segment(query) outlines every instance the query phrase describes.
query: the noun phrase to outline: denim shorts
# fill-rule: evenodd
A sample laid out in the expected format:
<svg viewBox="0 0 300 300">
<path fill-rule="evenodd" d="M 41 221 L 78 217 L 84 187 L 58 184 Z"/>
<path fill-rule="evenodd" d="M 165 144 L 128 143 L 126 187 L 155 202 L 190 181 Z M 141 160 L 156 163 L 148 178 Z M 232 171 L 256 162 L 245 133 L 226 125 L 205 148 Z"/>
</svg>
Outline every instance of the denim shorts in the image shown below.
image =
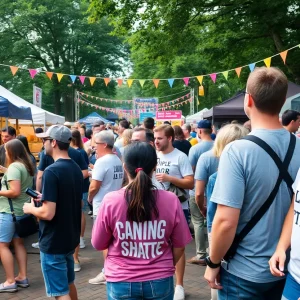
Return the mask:
<svg viewBox="0 0 300 300">
<path fill-rule="evenodd" d="M 287 299 L 288 300 L 292 300 L 296 299 L 297 300 L 300 296 L 300 284 L 297 282 L 295 280 L 290 274 L 291 273 L 288 273 L 285 286 L 284 289 L 282 298 L 283 300 Z"/>
<path fill-rule="evenodd" d="M 9 243 L 15 238 L 19 238 L 19 237 L 16 232 L 15 227 L 15 225 L 13 221 L 12 215 L 8 213 L 0 213 L 0 242 L 5 243 Z M 16 216 L 16 219 L 19 220 L 27 216 L 28 215 L 25 215 L 21 216 Z"/>
<path fill-rule="evenodd" d="M 88 192 L 84 193 L 83 192 L 82 198 L 83 202 L 82 209 L 83 212 L 86 211 L 86 210 L 88 206 L 88 200 L 87 202 L 88 196 Z"/>
<path fill-rule="evenodd" d="M 174 294 L 174 290 L 173 277 L 171 277 L 160 279 L 142 282 L 107 282 L 107 296 L 108 300 L 131 299 L 150 299 L 169 300 L 173 300 Z"/>
<path fill-rule="evenodd" d="M 47 297 L 54 297 L 61 296 L 69 294 L 69 285 L 73 283 L 75 279 L 74 265 L 74 261 L 73 256 L 74 251 L 69 252 L 71 253 L 65 254 L 47 254 L 40 251 L 41 267 L 45 283 Z"/>
</svg>

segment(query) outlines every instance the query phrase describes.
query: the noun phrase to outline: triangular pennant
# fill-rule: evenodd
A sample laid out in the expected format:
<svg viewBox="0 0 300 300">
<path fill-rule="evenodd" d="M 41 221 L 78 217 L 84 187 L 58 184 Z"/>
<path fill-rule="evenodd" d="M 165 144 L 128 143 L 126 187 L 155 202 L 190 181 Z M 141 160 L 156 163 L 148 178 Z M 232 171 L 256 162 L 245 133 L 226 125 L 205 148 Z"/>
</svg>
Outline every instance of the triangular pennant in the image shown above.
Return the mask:
<svg viewBox="0 0 300 300">
<path fill-rule="evenodd" d="M 153 79 L 153 82 L 156 88 L 158 88 L 158 87 L 160 80 L 161 79 Z"/>
<path fill-rule="evenodd" d="M 55 74 L 57 75 L 58 81 L 59 83 L 61 80 L 64 75 L 65 74 L 60 73 Z"/>
<path fill-rule="evenodd" d="M 29 69 L 29 73 L 30 73 L 32 80 L 34 78 L 37 73 L 37 70 L 35 69 Z"/>
<path fill-rule="evenodd" d="M 237 67 L 239 68 L 235 68 L 235 72 L 236 71 L 238 77 L 240 77 L 241 72 L 242 68 L 243 67 Z"/>
<path fill-rule="evenodd" d="M 11 71 L 13 75 L 14 76 L 18 70 L 18 67 L 14 66 L 10 66 Z"/>
<path fill-rule="evenodd" d="M 228 77 L 228 71 L 226 71 L 222 72 L 222 73 L 227 81 Z"/>
<path fill-rule="evenodd" d="M 143 88 L 144 84 L 146 80 L 139 80 L 139 82 L 142 88 Z"/>
<path fill-rule="evenodd" d="M 53 72 L 46 72 L 47 77 L 51 80 L 53 75 Z"/>
<path fill-rule="evenodd" d="M 133 82 L 133 79 L 127 79 L 127 83 L 129 88 L 130 88 Z"/>
<path fill-rule="evenodd" d="M 92 87 L 96 79 L 96 77 L 89 77 L 90 83 Z"/>
<path fill-rule="evenodd" d="M 80 77 L 79 75 L 79 78 L 82 84 L 84 84 L 84 82 L 86 77 L 81 75 Z"/>
<path fill-rule="evenodd" d="M 200 84 L 202 85 L 203 80 L 203 76 L 201 75 L 202 76 L 197 76 L 197 78 Z"/>
<path fill-rule="evenodd" d="M 265 65 L 269 68 L 271 65 L 271 57 L 269 57 L 265 59 L 264 60 Z"/>
<path fill-rule="evenodd" d="M 104 78 L 105 85 L 107 86 L 110 81 L 110 78 Z"/>
<path fill-rule="evenodd" d="M 248 65 L 251 72 L 253 72 L 253 71 L 255 67 L 255 63 L 252 63 Z"/>
<path fill-rule="evenodd" d="M 188 77 L 184 77 L 183 80 L 186 86 L 188 86 L 190 78 Z"/>
<path fill-rule="evenodd" d="M 175 79 L 172 78 L 168 79 L 168 82 L 171 88 L 172 88 L 174 81 L 174 80 Z"/>
<path fill-rule="evenodd" d="M 210 75 L 210 76 L 213 82 L 215 83 L 216 81 L 217 74 L 215 73 L 211 74 Z"/>
<path fill-rule="evenodd" d="M 74 83 L 77 77 L 76 75 L 69 75 L 73 83 Z"/>
<path fill-rule="evenodd" d="M 117 79 L 117 82 L 119 87 L 122 86 L 123 82 L 123 79 Z M 107 84 L 106 83 L 106 85 L 107 85 Z"/>
<path fill-rule="evenodd" d="M 286 62 L 286 59 L 288 51 L 288 50 L 281 52 L 280 55 L 285 65 Z"/>
</svg>

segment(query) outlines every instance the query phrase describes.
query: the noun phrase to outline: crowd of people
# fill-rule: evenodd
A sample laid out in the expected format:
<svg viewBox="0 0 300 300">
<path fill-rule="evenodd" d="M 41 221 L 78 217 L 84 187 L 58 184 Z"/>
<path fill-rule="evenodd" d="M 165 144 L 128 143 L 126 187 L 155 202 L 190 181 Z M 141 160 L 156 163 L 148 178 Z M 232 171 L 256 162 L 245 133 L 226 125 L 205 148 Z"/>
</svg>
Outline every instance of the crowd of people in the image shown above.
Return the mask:
<svg viewBox="0 0 300 300">
<path fill-rule="evenodd" d="M 40 258 L 47 296 L 62 300 L 77 299 L 74 273 L 80 271 L 79 251 L 85 247 L 86 210 L 93 220 L 92 244 L 95 249 L 101 251 L 104 259 L 104 266 L 99 266 L 99 274 L 89 280 L 90 284 L 106 284 L 108 299 L 185 299 L 184 276 L 186 263 L 206 266 L 205 278 L 211 288 L 211 299 L 277 299 L 292 300 L 300 298 L 300 258 L 298 248 L 300 201 L 300 158 L 297 154 L 300 149 L 300 141 L 296 134 L 300 124 L 300 113 L 291 109 L 278 116 L 285 101 L 288 83 L 285 75 L 277 68 L 255 68 L 248 78 L 244 103 L 245 112 L 251 121 L 241 124 L 237 121 L 213 126 L 209 120 L 200 120 L 195 126 L 188 124 L 172 127 L 169 123 L 157 126 L 152 118 L 145 119 L 142 125 L 133 127 L 126 119 L 120 121 L 117 128 L 103 122 L 95 122 L 90 130 L 78 122 L 71 127 L 52 125 L 45 133 L 41 129 L 35 134 L 44 141 L 37 168 L 25 136 L 17 136 L 13 127 L 3 128 L 1 134 L 3 144 L 0 148 L 0 171 L 4 173 L 1 183 L 0 200 L 0 256 L 6 277 L 0 288 L 0 292 L 15 292 L 30 285 L 27 272 L 27 256 L 23 241 L 18 235 L 8 199 L 12 199 L 14 213 L 17 220 L 33 214 L 39 222 L 39 240 L 31 246 L 40 249 Z M 185 259 L 185 247 L 195 238 L 195 256 Z M 14 249 L 19 271 L 15 277 L 11 244 Z M 27 188 L 35 188 L 37 195 L 34 199 L 25 194 Z"/>
</svg>

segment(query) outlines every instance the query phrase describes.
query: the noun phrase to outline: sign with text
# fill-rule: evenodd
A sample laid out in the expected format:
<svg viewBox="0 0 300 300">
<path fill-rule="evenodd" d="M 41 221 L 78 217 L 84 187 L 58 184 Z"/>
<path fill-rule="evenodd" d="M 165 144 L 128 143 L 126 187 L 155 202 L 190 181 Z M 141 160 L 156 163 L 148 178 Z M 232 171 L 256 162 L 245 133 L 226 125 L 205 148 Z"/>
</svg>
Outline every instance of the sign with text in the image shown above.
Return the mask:
<svg viewBox="0 0 300 300">
<path fill-rule="evenodd" d="M 169 111 L 157 111 L 156 114 L 156 119 L 159 120 L 180 120 L 182 116 L 182 111 L 178 110 L 171 110 Z"/>
<path fill-rule="evenodd" d="M 41 108 L 42 106 L 42 89 L 37 87 L 34 84 L 33 89 L 33 104 L 36 105 L 36 106 Z"/>
<path fill-rule="evenodd" d="M 141 124 L 144 120 L 145 119 L 149 117 L 153 118 L 154 120 L 155 116 L 155 113 L 153 112 L 140 112 L 139 115 L 139 121 Z"/>
</svg>

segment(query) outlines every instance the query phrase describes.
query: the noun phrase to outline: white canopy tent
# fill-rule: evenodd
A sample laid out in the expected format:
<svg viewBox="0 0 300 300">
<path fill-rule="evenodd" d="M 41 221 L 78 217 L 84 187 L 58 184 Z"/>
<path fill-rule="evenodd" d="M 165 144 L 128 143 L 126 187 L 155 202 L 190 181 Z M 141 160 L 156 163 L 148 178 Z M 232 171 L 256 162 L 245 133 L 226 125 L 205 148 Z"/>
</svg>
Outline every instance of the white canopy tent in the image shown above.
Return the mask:
<svg viewBox="0 0 300 300">
<path fill-rule="evenodd" d="M 185 122 L 185 123 L 189 124 L 193 124 L 194 122 L 194 124 L 200 121 L 201 120 L 203 120 L 203 113 L 209 110 L 206 108 L 204 108 L 204 109 L 200 111 L 193 115 L 189 116 L 186 117 Z"/>
<path fill-rule="evenodd" d="M 49 112 L 30 103 L 19 97 L 11 92 L 0 85 L 0 96 L 1 96 L 9 101 L 13 104 L 17 106 L 21 106 L 30 107 L 31 109 L 33 119 L 33 123 L 37 125 L 42 125 L 46 126 L 47 123 L 54 124 L 63 124 L 65 121 L 65 117 L 54 114 Z M 32 122 L 28 120 L 23 120 L 19 119 L 19 124 L 32 124 Z M 8 120 L 12 123 L 15 123 L 15 120 Z"/>
</svg>

